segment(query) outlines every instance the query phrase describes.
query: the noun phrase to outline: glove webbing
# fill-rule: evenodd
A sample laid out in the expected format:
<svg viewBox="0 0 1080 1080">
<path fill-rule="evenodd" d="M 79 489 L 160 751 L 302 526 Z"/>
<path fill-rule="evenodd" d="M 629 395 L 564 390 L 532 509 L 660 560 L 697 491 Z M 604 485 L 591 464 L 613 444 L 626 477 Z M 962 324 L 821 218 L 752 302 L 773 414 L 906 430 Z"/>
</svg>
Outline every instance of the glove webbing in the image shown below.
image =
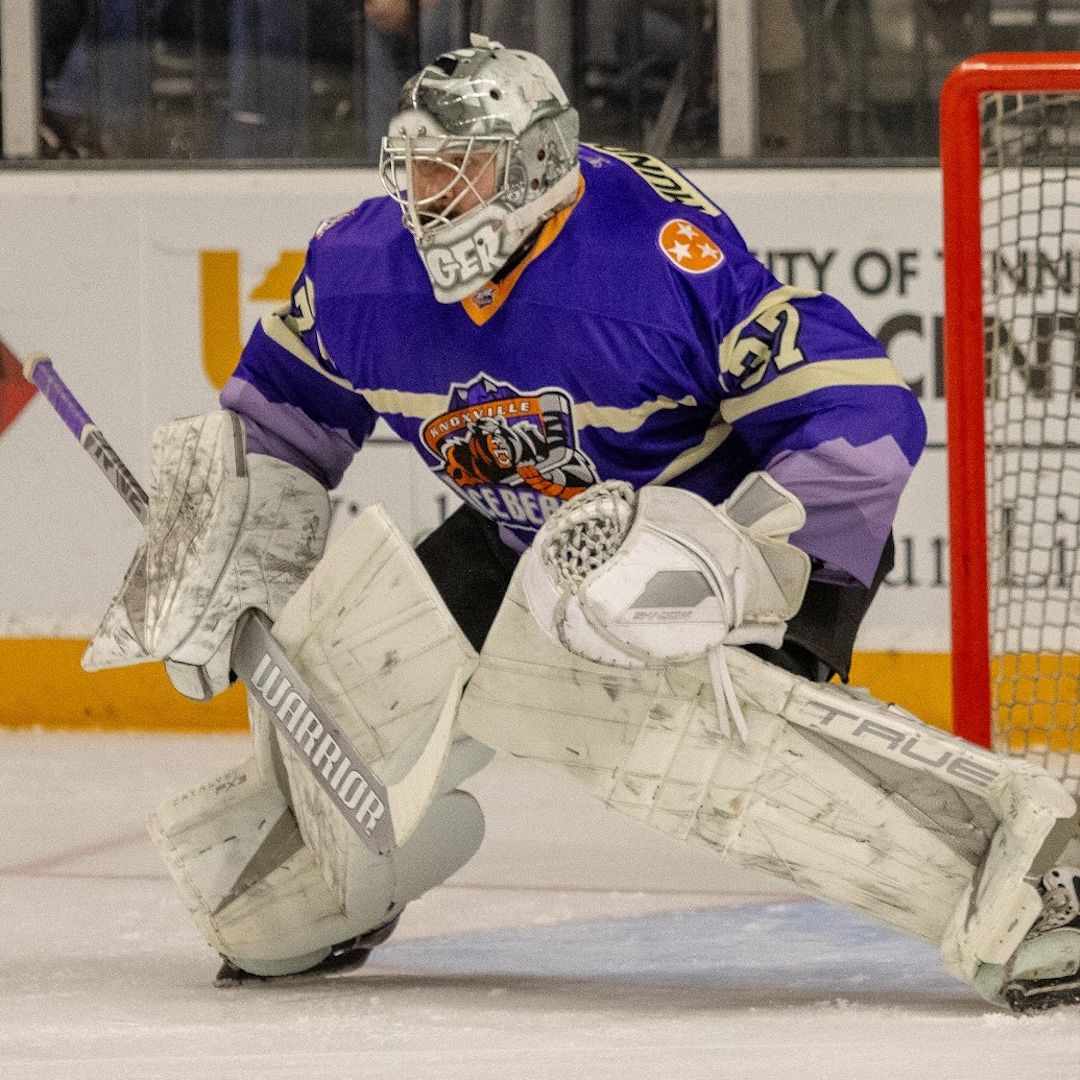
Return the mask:
<svg viewBox="0 0 1080 1080">
<path fill-rule="evenodd" d="M 613 557 L 625 539 L 636 509 L 636 494 L 630 485 L 622 481 L 609 481 L 594 486 L 577 498 L 549 523 L 554 529 L 541 550 L 541 557 L 551 570 L 575 593 L 588 575 Z M 736 693 L 721 644 L 707 654 L 719 722 L 725 737 L 731 738 L 732 723 L 744 743 L 749 739 L 747 724 Z M 738 568 L 734 574 L 734 595 L 729 598 L 735 612 L 735 625 L 741 624 L 745 602 L 745 576 Z"/>
</svg>

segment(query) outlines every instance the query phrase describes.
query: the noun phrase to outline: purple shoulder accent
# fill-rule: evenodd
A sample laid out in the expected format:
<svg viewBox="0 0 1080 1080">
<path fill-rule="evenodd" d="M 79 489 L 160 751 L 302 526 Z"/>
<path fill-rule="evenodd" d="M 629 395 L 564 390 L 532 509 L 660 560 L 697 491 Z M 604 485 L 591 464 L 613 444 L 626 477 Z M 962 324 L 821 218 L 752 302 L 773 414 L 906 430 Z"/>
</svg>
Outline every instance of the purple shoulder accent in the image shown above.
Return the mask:
<svg viewBox="0 0 1080 1080">
<path fill-rule="evenodd" d="M 263 454 L 284 460 L 308 473 L 329 488 L 336 487 L 359 448 L 344 431 L 328 427 L 317 422 L 297 406 L 270 401 L 253 385 L 235 375 L 227 382 L 220 395 L 220 405 L 240 415 L 246 430 L 248 452 Z"/>
<path fill-rule="evenodd" d="M 913 468 L 893 436 L 885 436 L 856 448 L 844 439 L 829 440 L 813 448 L 780 452 L 766 467 L 770 475 L 800 499 L 806 511 L 806 526 L 791 536 L 791 542 L 810 555 L 846 571 L 868 586 L 872 581 L 895 516 L 898 501 Z"/>
<path fill-rule="evenodd" d="M 512 532 L 504 525 L 500 524 L 498 531 L 499 538 L 503 543 L 514 551 L 520 554 L 524 553 L 527 549 L 529 545 L 525 540 Z"/>
</svg>

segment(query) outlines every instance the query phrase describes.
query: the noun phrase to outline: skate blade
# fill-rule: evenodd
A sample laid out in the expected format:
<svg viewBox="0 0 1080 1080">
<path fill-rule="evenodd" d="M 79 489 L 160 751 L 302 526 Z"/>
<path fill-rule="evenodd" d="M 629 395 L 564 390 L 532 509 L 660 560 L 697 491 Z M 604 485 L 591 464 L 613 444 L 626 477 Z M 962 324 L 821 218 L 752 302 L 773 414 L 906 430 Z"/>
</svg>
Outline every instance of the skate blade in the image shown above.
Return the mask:
<svg viewBox="0 0 1080 1080">
<path fill-rule="evenodd" d="M 318 964 L 304 971 L 291 974 L 269 976 L 255 975 L 237 968 L 228 961 L 224 962 L 214 978 L 214 986 L 218 988 L 230 988 L 251 986 L 256 984 L 293 985 L 306 982 L 319 981 L 329 976 L 345 974 L 356 970 L 364 966 L 371 954 L 371 949 L 357 949 L 348 953 L 332 954 Z"/>
<path fill-rule="evenodd" d="M 327 957 L 314 966 L 294 974 L 266 976 L 252 974 L 237 967 L 226 959 L 215 976 L 214 985 L 219 988 L 230 988 L 268 983 L 285 985 L 316 980 L 357 970 L 365 964 L 374 948 L 384 943 L 393 933 L 400 918 L 400 913 L 391 920 L 356 938 L 335 946 Z"/>
<path fill-rule="evenodd" d="M 1002 998 L 1013 1012 L 1021 1014 L 1035 1013 L 1062 1006 L 1080 1005 L 1080 976 L 1074 975 L 1063 979 L 1034 982 L 1017 981 L 1006 985 L 1002 991 Z"/>
</svg>

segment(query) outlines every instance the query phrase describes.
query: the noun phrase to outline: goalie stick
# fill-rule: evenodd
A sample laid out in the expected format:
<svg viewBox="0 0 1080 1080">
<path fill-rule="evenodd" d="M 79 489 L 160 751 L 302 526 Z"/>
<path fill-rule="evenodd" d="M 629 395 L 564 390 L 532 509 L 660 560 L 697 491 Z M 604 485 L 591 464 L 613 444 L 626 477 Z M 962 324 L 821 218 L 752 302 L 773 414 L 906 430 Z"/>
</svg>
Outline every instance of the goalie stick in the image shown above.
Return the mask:
<svg viewBox="0 0 1080 1080">
<path fill-rule="evenodd" d="M 433 798 L 443 761 L 450 744 L 460 684 L 453 688 L 418 759 L 398 781 L 386 784 L 366 765 L 345 733 L 321 705 L 271 633 L 271 623 L 265 614 L 252 608 L 239 619 L 230 666 L 257 701 L 362 842 L 375 853 L 384 856 L 403 844 L 416 828 Z M 140 521 L 145 524 L 149 507 L 148 495 L 57 372 L 47 354 L 32 353 L 23 361 L 23 373 L 42 393 Z M 333 767 L 316 765 L 311 756 L 318 746 L 320 761 L 333 760 Z M 327 754 L 328 745 L 338 748 L 340 755 Z"/>
</svg>

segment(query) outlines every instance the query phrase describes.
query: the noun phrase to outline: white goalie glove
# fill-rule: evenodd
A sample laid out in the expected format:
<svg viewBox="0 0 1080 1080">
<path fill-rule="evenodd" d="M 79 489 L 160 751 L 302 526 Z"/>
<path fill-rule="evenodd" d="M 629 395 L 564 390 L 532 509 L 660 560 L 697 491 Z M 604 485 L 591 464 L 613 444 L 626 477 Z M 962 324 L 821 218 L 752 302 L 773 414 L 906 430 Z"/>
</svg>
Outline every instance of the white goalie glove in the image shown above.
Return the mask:
<svg viewBox="0 0 1080 1080">
<path fill-rule="evenodd" d="M 715 507 L 693 493 L 670 487 L 648 487 L 636 492 L 622 481 L 599 484 L 570 501 L 544 525 L 523 558 L 523 587 L 533 616 L 550 637 L 581 657 L 623 667 L 649 667 L 708 656 L 721 717 L 730 717 L 745 738 L 745 725 L 723 658 L 722 646 L 761 643 L 779 647 L 788 621 L 799 609 L 810 573 L 809 556 L 789 543 L 788 537 L 805 523 L 805 512 L 796 498 L 763 472 L 749 475 L 722 505 Z"/>
<path fill-rule="evenodd" d="M 215 412 L 162 425 L 155 433 L 152 453 L 150 502 L 143 538 L 122 584 L 81 661 L 86 671 L 163 659 L 175 687 L 188 697 L 205 699 L 229 687 L 232 643 L 238 618 L 246 609 L 260 609 L 273 619 L 315 565 L 324 549 L 329 521 L 329 501 L 324 487 L 298 468 L 272 457 L 246 454 L 240 417 L 228 412 Z"/>
</svg>

